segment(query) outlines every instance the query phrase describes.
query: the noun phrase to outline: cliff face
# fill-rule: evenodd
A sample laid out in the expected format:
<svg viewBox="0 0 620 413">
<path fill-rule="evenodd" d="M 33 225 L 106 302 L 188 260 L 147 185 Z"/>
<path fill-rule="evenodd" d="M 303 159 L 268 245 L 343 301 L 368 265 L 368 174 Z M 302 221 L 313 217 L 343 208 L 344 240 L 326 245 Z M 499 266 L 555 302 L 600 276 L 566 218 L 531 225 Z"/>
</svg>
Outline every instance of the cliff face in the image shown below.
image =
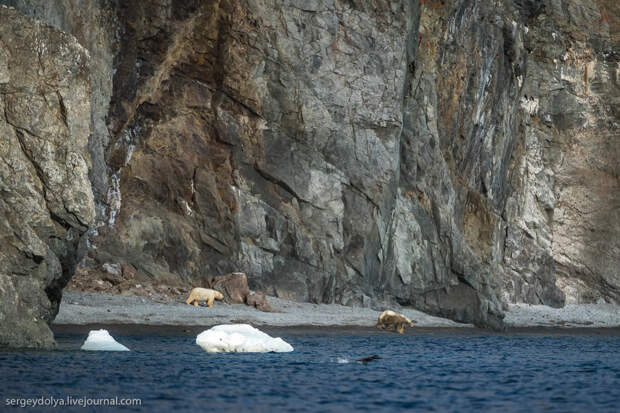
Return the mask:
<svg viewBox="0 0 620 413">
<path fill-rule="evenodd" d="M 512 184 L 516 189 L 507 209 L 509 228 L 507 237 L 506 262 L 509 273 L 506 293 L 510 298 L 527 302 L 545 302 L 549 294 L 544 286 L 554 282 L 569 303 L 586 303 L 600 301 L 620 303 L 620 106 L 620 88 L 618 75 L 620 67 L 620 5 L 617 1 L 600 0 L 586 3 L 570 1 L 544 3 L 536 12 L 524 16 L 531 32 L 526 36 L 525 48 L 529 53 L 520 103 L 527 115 L 523 123 L 525 135 L 518 152 L 521 157 L 515 167 Z"/>
<path fill-rule="evenodd" d="M 442 28 L 432 21 L 458 10 L 435 11 L 413 2 L 378 4 L 358 2 L 229 2 L 169 2 L 166 7 L 118 9 L 121 33 L 110 125 L 115 140 L 108 153 L 113 182 L 119 183 L 110 200 L 107 228 L 100 228 L 94 256 L 97 261 L 127 262 L 156 278 L 183 277 L 190 279 L 236 270 L 247 272 L 252 288 L 295 300 L 367 305 L 396 301 L 461 320 L 500 327 L 501 312 L 491 271 L 497 260 L 485 262 L 469 245 L 460 215 L 469 196 L 478 207 L 487 208 L 487 199 L 465 183 L 456 182 L 457 175 L 444 158 L 442 143 L 449 145 L 448 131 L 440 132 L 440 104 L 455 97 L 448 92 L 440 96 L 439 56 Z M 496 167 L 499 206 L 503 205 L 513 124 L 507 119 L 500 140 L 507 142 Z M 468 107 L 444 115 L 465 129 L 476 120 L 463 119 Z M 503 55 L 502 30 L 488 29 L 498 38 L 483 53 Z M 513 111 L 518 107 L 517 90 L 507 83 Z M 500 120 L 514 115 L 488 105 Z M 465 29 L 475 32 L 473 16 Z M 473 73 L 481 69 L 475 64 L 464 71 Z M 472 169 L 477 170 L 482 160 L 474 158 Z M 466 96 L 476 104 L 483 96 Z M 504 76 L 516 85 L 512 72 Z M 417 46 L 423 39 L 429 47 Z"/>
<path fill-rule="evenodd" d="M 62 289 L 73 275 L 76 265 L 84 255 L 86 244 L 83 235 L 94 221 L 94 202 L 88 175 L 90 159 L 87 149 L 90 113 L 90 88 L 88 72 L 88 52 L 71 36 L 24 17 L 16 11 L 1 6 L 0 11 L 0 194 L 0 323 L 0 346 L 23 347 L 51 347 L 54 341 L 48 325 L 57 313 Z"/>
<path fill-rule="evenodd" d="M 89 148 L 94 163 L 90 175 L 98 207 L 96 230 L 92 232 L 88 265 L 130 264 L 157 283 L 179 278 L 195 283 L 206 276 L 232 271 L 246 271 L 251 288 L 295 300 L 381 306 L 396 302 L 462 321 L 493 327 L 502 326 L 502 302 L 527 302 L 560 306 L 566 302 L 619 301 L 620 227 L 618 103 L 618 4 L 612 0 L 478 1 L 441 0 L 389 1 L 290 0 L 150 1 L 128 4 L 102 0 L 82 5 L 78 0 L 15 0 L 4 2 L 73 34 L 91 53 L 92 112 Z"/>
</svg>

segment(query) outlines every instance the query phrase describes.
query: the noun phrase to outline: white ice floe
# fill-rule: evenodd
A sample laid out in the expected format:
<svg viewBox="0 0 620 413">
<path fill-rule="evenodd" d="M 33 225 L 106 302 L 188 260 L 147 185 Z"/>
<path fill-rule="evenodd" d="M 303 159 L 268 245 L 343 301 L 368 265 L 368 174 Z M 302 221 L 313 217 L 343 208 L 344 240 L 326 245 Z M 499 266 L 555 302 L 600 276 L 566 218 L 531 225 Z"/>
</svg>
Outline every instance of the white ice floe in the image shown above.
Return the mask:
<svg viewBox="0 0 620 413">
<path fill-rule="evenodd" d="M 196 343 L 204 350 L 209 353 L 230 352 L 289 352 L 293 351 L 293 347 L 280 338 L 274 338 L 251 326 L 246 324 L 229 324 L 216 326 L 199 334 L 196 339 Z"/>
<path fill-rule="evenodd" d="M 103 329 L 101 330 L 91 330 L 86 340 L 82 346 L 80 350 L 101 351 L 131 351 L 127 347 L 119 343 L 111 336 L 107 330 Z"/>
</svg>

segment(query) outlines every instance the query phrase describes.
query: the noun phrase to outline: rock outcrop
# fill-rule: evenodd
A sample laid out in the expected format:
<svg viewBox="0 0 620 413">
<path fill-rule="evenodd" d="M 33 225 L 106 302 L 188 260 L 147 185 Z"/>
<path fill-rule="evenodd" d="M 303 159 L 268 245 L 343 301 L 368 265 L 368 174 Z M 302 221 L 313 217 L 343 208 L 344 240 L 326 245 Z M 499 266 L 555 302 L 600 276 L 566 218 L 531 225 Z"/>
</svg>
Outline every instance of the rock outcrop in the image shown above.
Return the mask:
<svg viewBox="0 0 620 413">
<path fill-rule="evenodd" d="M 600 302 L 620 303 L 620 87 L 618 75 L 620 68 L 620 3 L 614 0 L 574 1 L 547 1 L 536 5 L 530 4 L 520 10 L 525 33 L 523 46 L 528 55 L 524 73 L 520 104 L 526 115 L 522 123 L 524 136 L 516 150 L 518 157 L 510 184 L 514 190 L 505 210 L 508 222 L 505 253 L 506 282 L 504 291 L 510 301 L 552 305 Z"/>
<path fill-rule="evenodd" d="M 88 176 L 90 157 L 87 150 L 91 110 L 88 53 L 72 36 L 25 17 L 13 9 L 0 6 L 0 317 L 0 346 L 46 348 L 53 346 L 54 340 L 48 325 L 57 313 L 62 291 L 86 251 L 85 233 L 94 221 L 94 201 Z"/>
<path fill-rule="evenodd" d="M 250 296 L 250 290 L 248 285 L 247 276 L 243 273 L 233 273 L 215 277 L 207 280 L 205 287 L 221 292 L 224 296 L 224 301 L 228 303 L 241 304 L 246 302 L 246 297 Z"/>
<path fill-rule="evenodd" d="M 131 265 L 140 276 L 169 284 L 174 279 L 195 285 L 215 275 L 238 271 L 246 272 L 250 289 L 294 300 L 377 307 L 399 304 L 483 326 L 501 328 L 504 302 L 521 302 L 559 306 L 567 302 L 620 301 L 620 199 L 618 85 L 620 6 L 614 0 L 475 0 L 412 0 L 390 1 L 329 0 L 172 0 L 123 3 L 101 0 L 84 5 L 76 0 L 15 0 L 3 1 L 76 36 L 91 53 L 92 110 L 89 149 L 94 161 L 90 175 L 97 204 L 98 224 L 91 237 L 87 266 Z"/>
<path fill-rule="evenodd" d="M 224 296 L 224 301 L 228 303 L 237 304 L 242 304 L 244 303 L 261 311 L 270 312 L 276 312 L 267 302 L 265 295 L 261 293 L 254 293 L 250 291 L 246 274 L 238 272 L 214 277 L 206 280 L 206 287 L 221 292 Z"/>
</svg>

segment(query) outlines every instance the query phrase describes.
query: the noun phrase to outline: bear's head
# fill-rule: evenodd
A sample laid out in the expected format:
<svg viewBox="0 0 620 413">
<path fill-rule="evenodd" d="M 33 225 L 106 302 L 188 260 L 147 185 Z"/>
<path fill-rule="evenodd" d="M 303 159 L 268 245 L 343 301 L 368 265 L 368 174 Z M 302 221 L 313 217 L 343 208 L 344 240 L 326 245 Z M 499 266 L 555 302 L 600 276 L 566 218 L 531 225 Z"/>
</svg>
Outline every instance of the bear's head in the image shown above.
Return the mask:
<svg viewBox="0 0 620 413">
<path fill-rule="evenodd" d="M 224 298 L 223 294 L 217 291 L 216 291 L 214 295 L 214 298 L 218 300 L 223 300 Z"/>
</svg>

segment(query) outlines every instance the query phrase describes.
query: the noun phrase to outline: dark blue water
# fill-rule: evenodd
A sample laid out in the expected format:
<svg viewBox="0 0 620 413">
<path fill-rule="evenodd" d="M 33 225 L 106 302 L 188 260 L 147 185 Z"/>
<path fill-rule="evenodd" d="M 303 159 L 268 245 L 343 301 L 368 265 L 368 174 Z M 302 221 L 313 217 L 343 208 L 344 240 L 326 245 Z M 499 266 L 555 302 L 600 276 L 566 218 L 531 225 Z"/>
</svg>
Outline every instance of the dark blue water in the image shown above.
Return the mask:
<svg viewBox="0 0 620 413">
<path fill-rule="evenodd" d="M 365 330 L 335 331 L 266 330 L 281 336 L 295 347 L 295 352 L 276 354 L 207 354 L 194 344 L 195 334 L 142 333 L 131 335 L 111 331 L 116 339 L 134 351 L 126 353 L 78 351 L 85 334 L 58 334 L 59 350 L 51 352 L 0 352 L 0 411 L 6 411 L 6 398 L 48 397 L 141 398 L 142 405 L 132 409 L 154 412 L 185 411 L 243 411 L 260 412 L 283 411 L 309 412 L 388 411 L 411 410 L 453 412 L 489 410 L 507 412 L 593 412 L 620 412 L 620 334 L 582 335 L 548 335 L 540 334 L 494 335 L 481 332 L 425 332 L 402 335 Z M 354 359 L 377 354 L 385 358 L 366 364 L 355 363 Z M 80 408 L 63 409 L 54 411 L 86 411 Z"/>
</svg>

